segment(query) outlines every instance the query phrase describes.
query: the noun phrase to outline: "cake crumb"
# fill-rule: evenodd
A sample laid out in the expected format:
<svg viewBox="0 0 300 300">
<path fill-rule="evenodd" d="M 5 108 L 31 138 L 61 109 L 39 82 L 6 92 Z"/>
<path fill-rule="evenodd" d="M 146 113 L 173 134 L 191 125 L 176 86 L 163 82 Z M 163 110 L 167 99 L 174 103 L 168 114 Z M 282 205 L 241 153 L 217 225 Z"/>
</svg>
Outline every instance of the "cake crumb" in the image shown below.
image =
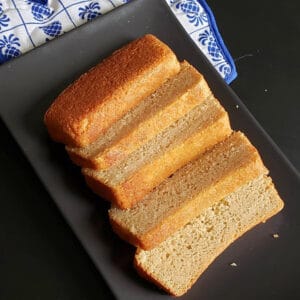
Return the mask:
<svg viewBox="0 0 300 300">
<path fill-rule="evenodd" d="M 275 239 L 279 238 L 279 234 L 277 233 L 276 233 L 272 235 L 274 239 Z"/>
<path fill-rule="evenodd" d="M 234 106 L 238 109 L 239 107 L 239 105 Z"/>
<path fill-rule="evenodd" d="M 237 264 L 234 262 L 233 262 L 229 265 L 232 267 L 237 267 Z"/>
</svg>

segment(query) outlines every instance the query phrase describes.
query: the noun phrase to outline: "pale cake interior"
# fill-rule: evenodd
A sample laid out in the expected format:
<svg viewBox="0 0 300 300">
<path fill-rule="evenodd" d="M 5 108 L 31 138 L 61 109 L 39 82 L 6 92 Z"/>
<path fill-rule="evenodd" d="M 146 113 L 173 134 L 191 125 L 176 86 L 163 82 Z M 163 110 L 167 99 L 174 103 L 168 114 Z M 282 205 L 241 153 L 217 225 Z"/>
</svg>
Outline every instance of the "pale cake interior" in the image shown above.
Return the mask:
<svg viewBox="0 0 300 300">
<path fill-rule="evenodd" d="M 238 237 L 255 225 L 267 219 L 282 209 L 283 203 L 276 191 L 272 183 L 271 179 L 265 176 L 260 177 L 241 187 L 235 192 L 202 212 L 201 215 L 189 223 L 154 249 L 148 251 L 138 250 L 135 258 L 137 266 L 149 278 L 159 283 L 164 289 L 173 294 L 179 296 L 186 292 L 213 260 L 231 243 Z"/>
<path fill-rule="evenodd" d="M 95 177 L 102 182 L 107 184 L 110 186 L 114 186 L 119 184 L 126 180 L 132 174 L 157 156 L 173 148 L 177 145 L 180 144 L 189 137 L 212 124 L 219 118 L 226 113 L 217 100 L 213 98 L 209 98 L 197 106 L 187 114 L 158 135 L 142 147 L 128 156 L 128 158 L 115 166 L 105 170 L 100 170 L 84 169 L 84 174 Z"/>
<path fill-rule="evenodd" d="M 258 153 L 252 149 L 254 148 L 245 137 L 240 132 L 235 132 L 231 136 L 208 151 L 195 160 L 189 163 L 164 181 L 142 200 L 140 201 L 131 209 L 123 210 L 113 206 L 109 211 L 110 217 L 127 230 L 136 236 L 143 235 L 159 224 L 192 199 L 200 192 L 204 192 L 207 188 L 211 188 L 222 178 L 226 176 L 230 176 L 233 171 L 239 169 L 244 165 L 257 159 Z"/>
</svg>

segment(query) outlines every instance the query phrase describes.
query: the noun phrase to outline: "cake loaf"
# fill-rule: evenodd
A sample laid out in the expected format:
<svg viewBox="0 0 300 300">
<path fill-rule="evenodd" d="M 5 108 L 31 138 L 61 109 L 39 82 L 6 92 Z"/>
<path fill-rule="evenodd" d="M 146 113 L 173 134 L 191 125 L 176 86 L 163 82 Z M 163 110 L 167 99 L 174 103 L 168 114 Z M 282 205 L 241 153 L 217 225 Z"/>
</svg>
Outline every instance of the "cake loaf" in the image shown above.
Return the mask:
<svg viewBox="0 0 300 300">
<path fill-rule="evenodd" d="M 116 207 L 112 207 L 109 212 L 110 221 L 115 232 L 123 239 L 134 245 L 147 250 L 156 246 L 201 213 L 203 210 L 217 202 L 234 191 L 242 185 L 254 179 L 260 175 L 268 172 L 255 148 L 241 132 L 235 132 L 225 140 L 221 142 L 195 160 L 186 165 L 164 181 L 142 200 L 137 203 L 132 209 L 122 210 Z"/>
<path fill-rule="evenodd" d="M 52 104 L 45 114 L 44 120 L 49 133 L 53 140 L 69 145 L 83 147 L 93 142 L 110 127 L 112 123 L 119 119 L 127 112 L 152 93 L 164 82 L 179 71 L 180 65 L 174 53 L 162 42 L 152 35 L 146 35 L 132 42 L 115 52 L 109 57 L 83 75 L 77 80 L 63 91 Z"/>
<path fill-rule="evenodd" d="M 119 120 L 112 125 L 105 134 L 100 136 L 95 142 L 85 147 L 73 147 L 67 146 L 66 148 L 73 162 L 84 167 L 96 169 L 101 169 L 110 167 L 120 162 L 130 154 L 153 138 L 157 134 L 162 131 L 190 111 L 197 105 L 205 100 L 211 93 L 209 87 L 201 74 L 196 69 L 186 62 L 183 62 L 179 73 L 174 76 L 167 81 L 152 94 L 146 98 Z"/>
<path fill-rule="evenodd" d="M 260 176 L 249 183 L 241 187 L 233 193 L 201 212 L 201 214 L 184 227 L 179 230 L 157 247 L 151 250 L 147 251 L 140 249 L 137 250 L 134 260 L 135 267 L 141 276 L 151 281 L 172 295 L 179 296 L 187 292 L 198 278 L 213 261 L 233 242 L 247 231 L 256 225 L 265 221 L 280 211 L 284 205 L 272 183 L 271 179 L 265 176 Z"/>
<path fill-rule="evenodd" d="M 139 201 L 156 186 L 178 169 L 203 152 L 225 138 L 231 133 L 231 129 L 227 113 L 215 98 L 209 98 L 197 106 L 183 117 L 159 134 L 148 143 L 134 152 L 119 164 L 106 170 L 101 170 L 83 169 L 83 173 L 89 186 L 98 194 L 111 201 L 117 206 L 122 209 L 130 208 Z"/>
</svg>

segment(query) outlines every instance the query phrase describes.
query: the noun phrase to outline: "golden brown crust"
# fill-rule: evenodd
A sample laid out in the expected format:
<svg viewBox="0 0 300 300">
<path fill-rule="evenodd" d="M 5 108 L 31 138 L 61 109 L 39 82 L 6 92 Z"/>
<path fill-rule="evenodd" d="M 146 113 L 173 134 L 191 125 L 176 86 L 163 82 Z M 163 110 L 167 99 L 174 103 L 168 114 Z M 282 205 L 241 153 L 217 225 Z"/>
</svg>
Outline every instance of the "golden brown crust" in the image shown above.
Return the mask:
<svg viewBox="0 0 300 300">
<path fill-rule="evenodd" d="M 126 133 L 117 141 L 108 146 L 106 149 L 102 149 L 96 154 L 82 151 L 83 148 L 73 147 L 66 147 L 66 149 L 73 162 L 83 167 L 97 169 L 105 169 L 111 167 L 125 158 L 131 153 L 143 145 L 157 134 L 165 129 L 210 96 L 211 92 L 203 76 L 193 67 L 185 61 L 181 63 L 181 71 L 193 78 L 188 90 L 182 89 L 173 95 L 173 100 L 171 101 L 159 111 L 145 119 L 134 128 Z M 190 70 L 187 74 L 185 70 Z"/>
<path fill-rule="evenodd" d="M 109 57 L 83 75 L 60 94 L 47 111 L 44 120 L 50 134 L 54 140 L 67 144 L 77 146 L 83 146 L 92 142 L 114 122 L 144 98 L 150 94 L 171 76 L 178 72 L 180 67 L 175 55 L 167 46 L 152 35 L 147 35 L 134 41 L 115 52 Z"/>
<path fill-rule="evenodd" d="M 93 160 L 91 160 L 81 155 L 75 151 L 72 150 L 75 149 L 67 146 L 65 148 L 69 156 L 73 163 L 79 166 L 81 166 L 87 168 L 95 169 L 96 167 L 96 166 Z"/>
<path fill-rule="evenodd" d="M 121 209 L 126 209 L 127 207 L 127 202 L 125 202 L 121 194 L 120 196 L 120 189 L 116 189 L 103 182 L 99 180 L 95 177 L 90 174 L 89 172 L 84 169 L 82 169 L 82 174 L 84 175 L 86 183 L 91 189 L 93 192 L 108 201 L 113 202 L 115 203 L 115 199 L 119 199 L 118 203 L 118 207 Z"/>
<path fill-rule="evenodd" d="M 93 177 L 83 173 L 83 174 L 85 178 L 86 184 L 90 187 L 92 191 L 101 197 L 108 201 L 111 201 L 115 196 L 113 193 L 113 192 L 110 187 L 104 184 L 100 183 Z"/>
<path fill-rule="evenodd" d="M 113 218 L 111 217 L 109 218 L 111 226 L 114 232 L 123 240 L 131 244 L 141 248 L 144 245 L 140 244 L 140 239 L 139 239 L 129 231 L 128 230 L 124 230 L 123 226 L 122 226 Z"/>
</svg>

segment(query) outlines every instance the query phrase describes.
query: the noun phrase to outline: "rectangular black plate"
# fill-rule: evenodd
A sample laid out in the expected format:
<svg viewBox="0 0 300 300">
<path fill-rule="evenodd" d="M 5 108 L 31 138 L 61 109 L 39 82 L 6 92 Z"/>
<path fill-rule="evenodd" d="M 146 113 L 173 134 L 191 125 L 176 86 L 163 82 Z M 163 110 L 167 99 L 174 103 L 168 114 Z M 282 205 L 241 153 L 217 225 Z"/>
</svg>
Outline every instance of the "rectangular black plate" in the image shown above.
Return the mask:
<svg viewBox="0 0 300 300">
<path fill-rule="evenodd" d="M 252 116 L 232 90 L 228 87 L 187 35 L 169 10 L 163 0 L 137 0 L 71 32 L 23 56 L 1 66 L 0 71 L 1 93 L 1 115 L 6 125 L 25 154 L 67 221 L 118 299 L 168 299 L 166 295 L 138 277 L 132 268 L 133 248 L 120 240 L 112 233 L 108 224 L 106 212 L 108 205 L 99 200 L 86 188 L 79 169 L 71 164 L 62 146 L 51 142 L 42 121 L 45 110 L 58 93 L 78 76 L 110 53 L 124 44 L 146 33 L 153 33 L 168 44 L 176 53 L 180 59 L 185 59 L 197 67 L 205 76 L 215 94 L 230 114 L 233 127 L 244 131 L 259 150 L 286 205 L 284 211 L 265 224 L 258 226 L 236 242 L 214 262 L 184 299 L 241 299 L 255 299 L 282 298 L 297 288 L 298 275 L 299 231 L 300 208 L 299 195 L 299 176 L 293 167 Z M 229 267 L 231 261 L 239 261 L 238 269 Z M 280 232 L 280 239 L 274 240 L 271 233 Z"/>
</svg>

